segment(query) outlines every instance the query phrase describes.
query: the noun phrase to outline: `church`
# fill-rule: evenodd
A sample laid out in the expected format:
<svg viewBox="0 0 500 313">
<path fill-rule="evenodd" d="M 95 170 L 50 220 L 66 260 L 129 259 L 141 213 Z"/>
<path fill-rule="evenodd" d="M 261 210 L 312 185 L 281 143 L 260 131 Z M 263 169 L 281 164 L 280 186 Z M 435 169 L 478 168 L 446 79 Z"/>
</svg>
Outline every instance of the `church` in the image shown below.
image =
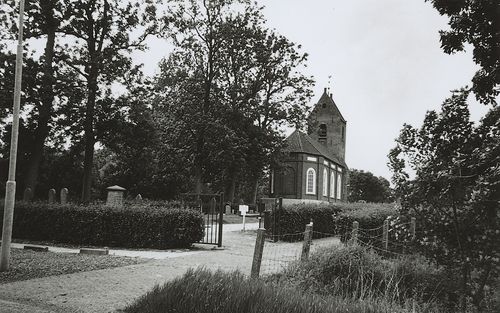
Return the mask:
<svg viewBox="0 0 500 313">
<path fill-rule="evenodd" d="M 296 130 L 286 138 L 286 157 L 281 167 L 272 169 L 270 173 L 270 198 L 283 197 L 283 204 L 308 203 L 326 203 L 346 200 L 346 182 L 348 175 L 348 168 L 345 162 L 346 128 L 346 121 L 326 88 L 309 115 L 307 121 L 307 133 Z"/>
</svg>

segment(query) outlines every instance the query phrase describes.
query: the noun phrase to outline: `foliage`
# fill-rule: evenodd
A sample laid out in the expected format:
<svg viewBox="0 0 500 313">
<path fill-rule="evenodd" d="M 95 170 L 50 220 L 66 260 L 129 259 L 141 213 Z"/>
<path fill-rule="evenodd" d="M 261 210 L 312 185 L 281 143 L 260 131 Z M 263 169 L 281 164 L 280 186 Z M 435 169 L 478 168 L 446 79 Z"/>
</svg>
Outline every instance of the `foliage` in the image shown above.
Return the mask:
<svg viewBox="0 0 500 313">
<path fill-rule="evenodd" d="M 277 127 L 286 124 L 293 124 L 304 116 L 312 82 L 298 70 L 305 65 L 307 55 L 299 51 L 300 47 L 265 27 L 261 9 L 249 1 L 174 1 L 165 21 L 171 26 L 165 35 L 173 39 L 176 50 L 161 64 L 162 72 L 158 79 L 159 98 L 155 107 L 162 120 L 164 139 L 170 149 L 174 149 L 188 161 L 196 191 L 200 191 L 202 182 L 216 183 L 218 189 L 227 190 L 228 198 L 233 200 L 237 183 L 243 186 L 246 179 L 251 182 L 253 193 L 250 201 L 254 203 L 257 184 L 276 149 L 282 141 L 282 136 Z"/>
<path fill-rule="evenodd" d="M 340 213 L 335 216 L 334 220 L 336 233 L 340 234 L 342 241 L 346 241 L 350 236 L 354 220 L 359 223 L 359 228 L 367 230 L 381 228 L 385 220 L 391 217 L 399 215 L 397 207 L 393 204 L 380 204 L 361 203 L 355 204 L 345 205 Z"/>
<path fill-rule="evenodd" d="M 266 230 L 275 234 L 292 234 L 304 232 L 306 226 L 312 219 L 314 231 L 326 234 L 341 234 L 345 240 L 345 235 L 351 232 L 353 221 L 358 221 L 361 228 L 373 228 L 381 226 L 386 218 L 392 215 L 397 215 L 397 209 L 391 204 L 353 203 L 337 203 L 322 205 L 301 204 L 284 207 L 280 210 L 270 211 L 265 226 Z M 274 224 L 271 222 L 275 215 L 277 219 L 277 230 L 274 230 Z"/>
<path fill-rule="evenodd" d="M 465 50 L 465 44 L 471 44 L 473 47 L 473 57 L 475 62 L 480 68 L 476 73 L 473 79 L 473 90 L 478 100 L 484 103 L 496 103 L 495 99 L 500 93 L 500 12 L 497 0 L 484 0 L 480 1 L 462 0 L 458 1 L 438 0 L 425 0 L 431 2 L 441 15 L 445 15 L 450 18 L 449 23 L 450 29 L 445 31 L 440 31 L 441 41 L 441 46 L 445 53 L 451 54 Z"/>
<path fill-rule="evenodd" d="M 457 296 L 457 284 L 453 274 L 448 272 L 443 268 L 430 263 L 423 257 L 416 255 L 406 256 L 394 259 L 384 259 L 373 251 L 358 245 L 341 245 L 322 249 L 311 255 L 308 260 L 296 263 L 289 267 L 285 271 L 270 278 L 271 280 L 289 284 L 297 287 L 298 289 L 323 295 L 336 295 L 346 299 L 355 299 L 359 301 L 372 301 L 376 299 L 384 299 L 388 302 L 394 302 L 402 304 L 409 303 L 414 298 L 424 312 L 432 308 L 444 312 L 453 312 Z"/>
<path fill-rule="evenodd" d="M 462 274 L 462 311 L 466 304 L 466 296 L 471 297 L 474 304 L 479 310 L 482 306 L 486 287 L 491 285 L 493 278 L 497 276 L 500 264 L 500 222 L 497 208 L 500 198 L 500 108 L 493 108 L 476 127 L 470 120 L 466 100 L 469 92 L 461 90 L 444 102 L 440 112 L 431 111 L 427 113 L 422 126 L 419 130 L 405 124 L 397 141 L 397 146 L 389 153 L 390 165 L 394 173 L 393 181 L 401 198 L 403 214 L 416 216 L 418 227 L 422 231 L 420 245 L 423 252 L 434 260 L 453 269 L 460 269 Z M 407 170 L 408 166 L 415 171 L 415 178 L 410 180 Z"/>
<path fill-rule="evenodd" d="M 188 313 L 231 313 L 235 312 L 248 313 L 253 312 L 268 313 L 327 313 L 346 312 L 361 313 L 390 312 L 401 313 L 410 311 L 398 305 L 378 300 L 364 302 L 356 300 L 348 300 L 333 296 L 320 296 L 309 293 L 305 293 L 289 286 L 269 283 L 256 279 L 249 279 L 237 272 L 225 273 L 221 271 L 211 272 L 207 270 L 200 269 L 198 270 L 190 270 L 181 277 L 167 283 L 162 286 L 157 286 L 126 308 L 123 312 L 132 313 L 140 312 L 149 313 L 171 312 Z"/>
<path fill-rule="evenodd" d="M 340 211 L 339 207 L 332 205 L 321 205 L 299 204 L 281 208 L 281 210 L 276 210 L 270 211 L 265 221 L 265 227 L 268 232 L 277 235 L 303 233 L 306 225 L 313 221 L 315 231 L 327 233 L 333 233 L 333 229 L 335 229 L 335 225 L 332 217 Z M 301 236 L 293 237 L 294 240 L 302 240 Z M 275 219 L 277 220 L 276 229 L 274 229 L 275 225 L 272 221 Z"/>
<path fill-rule="evenodd" d="M 61 28 L 61 32 L 70 40 L 74 40 L 72 45 L 66 45 L 58 58 L 66 65 L 74 70 L 85 83 L 85 89 L 86 97 L 84 115 L 81 125 L 84 133 L 84 142 L 85 148 L 82 190 L 82 201 L 89 202 L 91 198 L 91 186 L 92 182 L 94 146 L 96 142 L 96 130 L 94 126 L 99 106 L 106 107 L 109 102 L 110 89 L 101 86 L 120 82 L 126 86 L 133 83 L 140 67 L 132 64 L 130 53 L 134 50 L 145 50 L 145 38 L 155 31 L 155 8 L 147 3 L 141 6 L 138 1 L 109 1 L 90 0 L 86 1 L 74 1 L 66 3 L 65 9 L 62 13 L 63 17 L 70 19 L 72 23 L 65 23 Z M 129 34 L 135 31 L 140 32 L 138 38 L 134 38 Z"/>
<path fill-rule="evenodd" d="M 355 202 L 361 201 L 370 202 L 392 202 L 392 192 L 389 181 L 382 177 L 376 177 L 370 172 L 366 172 L 362 170 L 350 169 L 349 172 L 349 178 L 347 192 L 348 202 Z"/>
<path fill-rule="evenodd" d="M 150 248 L 161 249 L 187 247 L 201 239 L 203 235 L 203 217 L 198 211 L 166 206 L 159 207 L 147 203 L 143 205 L 135 203 L 120 209 L 112 208 L 97 204 L 86 206 L 80 206 L 72 204 L 64 205 L 51 205 L 40 202 L 27 203 L 23 202 L 17 202 L 13 226 L 13 238 L 42 241 L 50 241 L 80 245 L 111 246 L 133 248 Z M 3 208 L 1 213 L 3 217 Z"/>
</svg>

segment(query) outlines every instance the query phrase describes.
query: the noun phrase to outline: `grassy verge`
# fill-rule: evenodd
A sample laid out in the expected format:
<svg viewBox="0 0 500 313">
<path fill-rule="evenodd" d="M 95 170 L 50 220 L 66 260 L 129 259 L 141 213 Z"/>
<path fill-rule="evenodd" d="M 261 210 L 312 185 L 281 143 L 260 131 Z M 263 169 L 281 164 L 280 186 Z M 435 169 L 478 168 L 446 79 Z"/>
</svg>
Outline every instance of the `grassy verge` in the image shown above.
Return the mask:
<svg viewBox="0 0 500 313">
<path fill-rule="evenodd" d="M 378 312 L 405 313 L 411 312 L 411 305 L 402 305 L 387 301 L 383 299 L 361 300 L 353 298 L 347 299 L 334 295 L 322 295 L 305 291 L 290 285 L 263 281 L 258 279 L 249 279 L 237 272 L 229 273 L 219 272 L 212 272 L 205 270 L 190 270 L 182 277 L 161 286 L 156 287 L 123 311 L 127 313 L 160 313 L 164 312 L 191 313 L 231 313 L 235 312 L 242 313 L 338 313 L 343 312 L 360 313 L 373 313 Z"/>
<path fill-rule="evenodd" d="M 235 214 L 225 214 L 223 218 L 224 225 L 225 224 L 241 224 L 243 223 L 243 219 L 242 216 Z M 245 221 L 247 223 L 254 223 L 258 222 L 258 217 L 252 217 L 246 216 Z"/>
<path fill-rule="evenodd" d="M 144 262 L 147 260 L 136 258 L 109 256 L 100 256 L 73 254 L 66 253 L 36 252 L 27 250 L 15 249 L 11 249 L 11 268 L 5 272 L 0 272 L 0 284 L 49 276 L 65 274 L 109 268 L 125 266 Z"/>
</svg>

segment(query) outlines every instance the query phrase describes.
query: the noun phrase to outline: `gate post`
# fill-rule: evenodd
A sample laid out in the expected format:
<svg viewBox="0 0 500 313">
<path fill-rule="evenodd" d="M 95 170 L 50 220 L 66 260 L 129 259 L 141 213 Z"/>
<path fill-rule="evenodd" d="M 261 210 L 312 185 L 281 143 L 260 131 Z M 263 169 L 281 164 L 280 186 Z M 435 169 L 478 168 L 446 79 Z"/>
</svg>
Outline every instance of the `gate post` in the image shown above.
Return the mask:
<svg viewBox="0 0 500 313">
<path fill-rule="evenodd" d="M 251 271 L 251 278 L 257 278 L 259 277 L 262 259 L 264 245 L 265 233 L 265 229 L 261 228 L 257 230 L 257 235 L 255 247 L 253 259 Z"/>
<path fill-rule="evenodd" d="M 304 240 L 303 244 L 301 257 L 300 260 L 303 261 L 307 259 L 308 259 L 312 240 L 313 230 L 313 223 L 311 222 L 310 224 L 306 225 L 306 227 L 304 235 Z"/>
</svg>

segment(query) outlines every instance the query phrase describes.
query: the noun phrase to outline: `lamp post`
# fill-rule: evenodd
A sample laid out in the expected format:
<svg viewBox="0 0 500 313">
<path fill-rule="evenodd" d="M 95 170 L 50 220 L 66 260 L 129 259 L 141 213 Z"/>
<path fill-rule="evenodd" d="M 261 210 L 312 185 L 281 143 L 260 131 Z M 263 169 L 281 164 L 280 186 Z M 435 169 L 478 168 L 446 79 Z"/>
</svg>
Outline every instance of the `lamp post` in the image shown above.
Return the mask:
<svg viewBox="0 0 500 313">
<path fill-rule="evenodd" d="M 8 180 L 6 184 L 6 189 L 3 224 L 0 260 L 0 271 L 5 271 L 9 269 L 10 249 L 12 233 L 13 215 L 14 211 L 16 186 L 15 177 L 18 139 L 19 119 L 21 88 L 23 53 L 23 34 L 24 12 L 24 0 L 20 0 L 19 9 L 19 24 L 18 41 L 16 59 L 15 81 L 14 92 L 13 117 L 10 152 L 9 169 Z"/>
</svg>

